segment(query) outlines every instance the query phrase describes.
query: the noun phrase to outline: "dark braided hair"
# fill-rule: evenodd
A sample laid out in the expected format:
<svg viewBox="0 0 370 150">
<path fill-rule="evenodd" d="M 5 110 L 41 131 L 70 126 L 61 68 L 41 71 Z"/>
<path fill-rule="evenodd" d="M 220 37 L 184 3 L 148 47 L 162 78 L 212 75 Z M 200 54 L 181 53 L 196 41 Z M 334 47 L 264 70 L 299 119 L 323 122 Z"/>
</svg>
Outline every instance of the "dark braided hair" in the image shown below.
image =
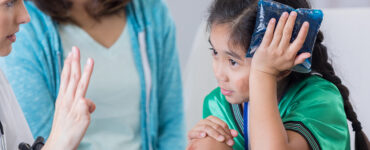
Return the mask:
<svg viewBox="0 0 370 150">
<path fill-rule="evenodd" d="M 318 37 L 317 35 L 316 43 L 314 46 L 313 58 L 312 63 L 312 70 L 313 70 L 321 74 L 323 78 L 331 82 L 336 85 L 336 86 L 340 92 L 343 100 L 344 105 L 344 109 L 348 120 L 352 121 L 352 127 L 355 132 L 355 149 L 358 150 L 365 150 L 369 149 L 368 144 L 368 140 L 362 129 L 361 123 L 360 123 L 349 99 L 349 93 L 350 93 L 348 89 L 345 85 L 343 85 L 341 80 L 335 73 L 334 69 L 330 63 L 329 64 L 328 57 L 327 48 L 322 43 L 324 39 L 322 32 L 319 32 Z"/>
<path fill-rule="evenodd" d="M 230 39 L 229 45 L 233 46 L 237 45 L 246 50 L 248 49 L 255 24 L 257 11 L 256 12 L 258 0 L 215 0 L 209 11 L 210 11 L 210 15 L 208 19 L 208 25 L 210 29 L 213 25 L 229 23 L 231 28 Z M 355 150 L 370 150 L 368 139 L 362 130 L 362 127 L 352 106 L 349 99 L 349 91 L 347 87 L 343 85 L 341 79 L 336 75 L 333 67 L 329 61 L 327 49 L 322 43 L 324 39 L 323 33 L 320 31 L 317 36 L 312 56 L 312 71 L 316 72 L 322 75 L 323 78 L 333 83 L 337 87 L 341 94 L 347 119 L 352 122 L 352 127 L 355 133 Z M 294 8 L 311 8 L 307 0 L 274 0 L 276 1 L 290 6 Z M 312 74 L 307 74 L 292 72 L 289 76 L 292 82 L 295 82 L 303 80 Z"/>
</svg>

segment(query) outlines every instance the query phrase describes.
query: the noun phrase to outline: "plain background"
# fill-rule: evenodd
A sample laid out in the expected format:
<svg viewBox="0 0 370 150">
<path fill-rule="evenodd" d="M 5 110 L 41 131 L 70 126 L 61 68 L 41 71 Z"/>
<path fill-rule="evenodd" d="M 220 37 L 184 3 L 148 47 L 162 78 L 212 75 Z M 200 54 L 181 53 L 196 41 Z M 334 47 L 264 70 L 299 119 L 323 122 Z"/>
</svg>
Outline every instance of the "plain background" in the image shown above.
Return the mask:
<svg viewBox="0 0 370 150">
<path fill-rule="evenodd" d="M 202 20 L 206 19 L 208 15 L 208 8 L 213 0 L 167 0 L 167 3 L 173 18 L 176 24 L 177 28 L 177 41 L 180 59 L 182 69 L 185 68 L 188 58 L 190 52 L 192 48 L 192 46 L 196 32 Z M 370 7 L 370 0 L 310 0 L 311 3 L 314 8 L 332 8 L 365 7 Z"/>
</svg>

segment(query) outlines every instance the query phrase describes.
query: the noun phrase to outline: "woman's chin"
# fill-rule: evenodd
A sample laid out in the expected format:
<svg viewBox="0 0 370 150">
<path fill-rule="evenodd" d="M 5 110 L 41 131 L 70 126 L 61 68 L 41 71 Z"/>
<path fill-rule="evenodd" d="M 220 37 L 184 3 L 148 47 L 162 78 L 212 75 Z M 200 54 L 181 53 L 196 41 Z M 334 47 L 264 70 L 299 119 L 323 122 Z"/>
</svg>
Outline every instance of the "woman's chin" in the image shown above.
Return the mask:
<svg viewBox="0 0 370 150">
<path fill-rule="evenodd" d="M 8 56 L 12 50 L 12 45 L 11 44 L 8 46 L 1 46 L 0 51 L 0 57 Z"/>
</svg>

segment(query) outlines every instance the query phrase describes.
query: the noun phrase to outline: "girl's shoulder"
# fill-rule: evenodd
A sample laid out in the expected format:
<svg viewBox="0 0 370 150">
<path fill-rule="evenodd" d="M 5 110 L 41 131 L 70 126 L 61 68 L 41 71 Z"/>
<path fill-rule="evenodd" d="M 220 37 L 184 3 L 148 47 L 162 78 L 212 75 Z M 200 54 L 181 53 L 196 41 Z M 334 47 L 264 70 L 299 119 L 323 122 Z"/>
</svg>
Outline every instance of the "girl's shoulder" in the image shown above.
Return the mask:
<svg viewBox="0 0 370 150">
<path fill-rule="evenodd" d="M 344 110 L 344 106 L 342 97 L 340 92 L 336 86 L 329 81 L 320 76 L 314 75 L 295 83 L 292 83 L 288 88 L 286 92 L 283 97 L 279 103 L 279 109 L 281 113 L 281 116 L 284 116 L 284 113 L 294 113 L 298 111 L 303 111 L 301 113 L 310 112 L 306 110 L 313 110 L 319 112 L 330 111 L 332 115 L 336 115 L 341 114 L 345 115 Z"/>
<path fill-rule="evenodd" d="M 342 98 L 340 92 L 336 86 L 331 82 L 325 79 L 320 76 L 314 75 L 311 76 L 306 78 L 301 81 L 294 83 L 290 85 L 283 99 L 281 100 L 290 100 L 295 102 L 308 101 L 313 101 L 316 99 L 326 99 L 321 102 L 332 103 L 342 103 Z"/>
<path fill-rule="evenodd" d="M 292 84 L 279 104 L 280 115 L 286 129 L 297 132 L 304 136 L 312 149 L 349 149 L 349 136 L 346 115 L 344 110 L 343 99 L 337 87 L 332 83 L 319 76 L 311 76 L 299 82 Z"/>
</svg>

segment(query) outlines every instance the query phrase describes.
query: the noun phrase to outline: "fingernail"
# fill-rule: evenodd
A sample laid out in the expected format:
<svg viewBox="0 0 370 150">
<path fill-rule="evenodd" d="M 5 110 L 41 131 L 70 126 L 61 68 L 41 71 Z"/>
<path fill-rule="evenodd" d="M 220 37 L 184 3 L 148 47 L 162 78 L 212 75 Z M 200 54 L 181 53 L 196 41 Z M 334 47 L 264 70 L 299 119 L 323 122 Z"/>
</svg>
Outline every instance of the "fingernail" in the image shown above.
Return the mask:
<svg viewBox="0 0 370 150">
<path fill-rule="evenodd" d="M 218 136 L 217 140 L 219 141 L 223 141 L 224 139 L 224 137 L 222 136 Z"/>
<path fill-rule="evenodd" d="M 92 63 L 92 59 L 90 58 L 88 58 L 87 63 L 87 65 L 91 65 Z"/>
<path fill-rule="evenodd" d="M 275 23 L 275 18 L 272 18 L 270 21 L 270 23 Z"/>
<path fill-rule="evenodd" d="M 205 132 L 201 133 L 201 137 L 205 137 L 207 135 L 204 133 Z"/>
<path fill-rule="evenodd" d="M 282 14 L 285 18 L 288 14 L 288 12 L 285 12 Z"/>
<path fill-rule="evenodd" d="M 290 15 L 295 16 L 298 14 L 294 11 L 293 10 L 290 14 Z"/>
<path fill-rule="evenodd" d="M 67 58 L 71 57 L 72 53 L 70 52 L 69 51 Z"/>
<path fill-rule="evenodd" d="M 234 144 L 234 141 L 232 140 L 228 140 L 227 143 L 230 147 L 231 146 Z"/>
<path fill-rule="evenodd" d="M 309 22 L 305 21 L 304 23 L 307 27 L 309 24 Z"/>
<path fill-rule="evenodd" d="M 77 54 L 77 49 L 74 45 L 72 48 L 72 51 L 75 57 Z"/>
</svg>

